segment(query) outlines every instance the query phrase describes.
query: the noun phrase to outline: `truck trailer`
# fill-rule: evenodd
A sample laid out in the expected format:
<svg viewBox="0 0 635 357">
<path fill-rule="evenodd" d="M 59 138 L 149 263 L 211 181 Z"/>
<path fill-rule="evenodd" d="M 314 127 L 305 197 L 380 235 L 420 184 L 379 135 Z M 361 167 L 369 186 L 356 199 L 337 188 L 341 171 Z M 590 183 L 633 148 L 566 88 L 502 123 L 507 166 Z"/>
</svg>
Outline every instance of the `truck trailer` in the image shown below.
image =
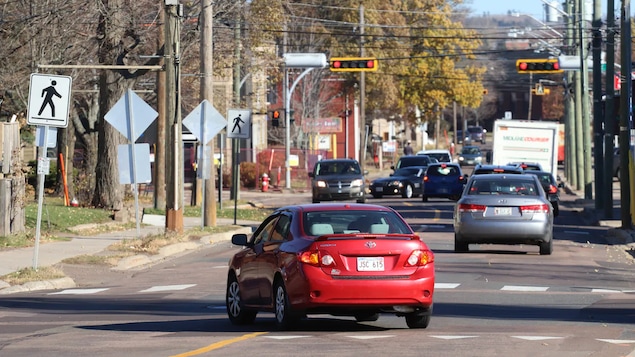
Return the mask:
<svg viewBox="0 0 635 357">
<path fill-rule="evenodd" d="M 494 122 L 493 135 L 492 164 L 497 165 L 503 165 L 513 162 L 540 163 L 544 171 L 550 172 L 557 177 L 559 138 L 559 122 L 534 121 L 511 119 L 501 119 Z"/>
</svg>

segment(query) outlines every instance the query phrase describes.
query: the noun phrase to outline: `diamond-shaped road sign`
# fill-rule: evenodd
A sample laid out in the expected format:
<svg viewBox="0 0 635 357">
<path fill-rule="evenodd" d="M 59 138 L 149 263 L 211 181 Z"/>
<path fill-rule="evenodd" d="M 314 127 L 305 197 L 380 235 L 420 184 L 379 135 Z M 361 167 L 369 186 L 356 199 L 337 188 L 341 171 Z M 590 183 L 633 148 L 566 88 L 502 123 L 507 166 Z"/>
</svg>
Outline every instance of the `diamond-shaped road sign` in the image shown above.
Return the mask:
<svg viewBox="0 0 635 357">
<path fill-rule="evenodd" d="M 67 127 L 70 107 L 70 101 L 72 81 L 72 77 L 65 76 L 32 73 L 30 79 L 27 125 L 44 125 L 58 127 Z"/>
<path fill-rule="evenodd" d="M 152 123 L 158 115 L 156 111 L 131 90 L 129 89 L 110 110 L 105 116 L 105 120 L 111 124 L 129 140 L 134 143 Z"/>
<path fill-rule="evenodd" d="M 250 138 L 251 116 L 251 111 L 244 109 L 228 109 L 228 120 L 229 124 L 227 132 L 227 138 L 239 138 L 246 139 Z"/>
<path fill-rule="evenodd" d="M 207 145 L 214 137 L 217 134 L 227 125 L 227 121 L 225 119 L 207 100 L 203 100 L 182 122 L 203 145 Z"/>
</svg>

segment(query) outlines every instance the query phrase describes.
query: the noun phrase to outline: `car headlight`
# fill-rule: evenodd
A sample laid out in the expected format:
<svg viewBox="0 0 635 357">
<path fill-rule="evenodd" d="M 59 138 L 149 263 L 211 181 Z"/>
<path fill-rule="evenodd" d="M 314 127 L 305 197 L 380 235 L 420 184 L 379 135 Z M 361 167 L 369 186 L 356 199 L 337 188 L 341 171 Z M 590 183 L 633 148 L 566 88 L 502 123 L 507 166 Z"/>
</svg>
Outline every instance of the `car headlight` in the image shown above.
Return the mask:
<svg viewBox="0 0 635 357">
<path fill-rule="evenodd" d="M 361 187 L 363 184 L 363 180 L 361 179 L 356 179 L 351 182 L 351 187 Z"/>
<path fill-rule="evenodd" d="M 458 158 L 459 161 L 463 161 L 464 159 L 464 157 L 460 156 Z"/>
<path fill-rule="evenodd" d="M 324 181 L 317 181 L 316 184 L 316 186 L 320 188 L 324 188 L 327 187 L 326 182 Z"/>
<path fill-rule="evenodd" d="M 389 183 L 391 184 L 389 185 L 394 186 L 400 186 L 400 188 L 403 184 L 400 181 L 396 180 L 393 181 Z"/>
<path fill-rule="evenodd" d="M 478 157 L 477 156 L 476 161 L 481 162 L 482 161 L 482 157 Z"/>
</svg>

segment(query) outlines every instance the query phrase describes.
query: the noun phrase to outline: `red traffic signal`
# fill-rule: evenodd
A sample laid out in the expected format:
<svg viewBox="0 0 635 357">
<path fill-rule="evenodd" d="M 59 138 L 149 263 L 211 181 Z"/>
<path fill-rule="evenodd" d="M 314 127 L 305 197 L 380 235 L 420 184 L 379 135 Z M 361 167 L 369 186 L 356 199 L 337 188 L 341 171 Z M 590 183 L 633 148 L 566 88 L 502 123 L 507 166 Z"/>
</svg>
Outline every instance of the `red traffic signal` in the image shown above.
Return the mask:
<svg viewBox="0 0 635 357">
<path fill-rule="evenodd" d="M 330 70 L 334 72 L 353 72 L 372 71 L 376 71 L 378 68 L 378 62 L 376 58 L 369 58 L 347 57 L 342 57 L 338 58 L 330 58 Z"/>
<path fill-rule="evenodd" d="M 519 59 L 516 63 L 517 73 L 559 73 L 563 72 L 558 63 L 558 59 Z"/>
</svg>

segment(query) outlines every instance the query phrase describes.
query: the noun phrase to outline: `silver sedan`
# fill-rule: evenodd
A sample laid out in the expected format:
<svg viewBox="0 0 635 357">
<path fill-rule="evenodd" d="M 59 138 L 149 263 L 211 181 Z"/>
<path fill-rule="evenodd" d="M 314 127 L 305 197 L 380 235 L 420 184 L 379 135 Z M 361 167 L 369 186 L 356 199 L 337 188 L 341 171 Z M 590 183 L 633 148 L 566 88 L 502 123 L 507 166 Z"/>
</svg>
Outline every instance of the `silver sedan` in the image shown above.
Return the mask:
<svg viewBox="0 0 635 357">
<path fill-rule="evenodd" d="M 464 190 L 462 197 L 457 203 L 454 210 L 455 252 L 467 252 L 470 244 L 521 244 L 538 245 L 540 254 L 545 255 L 551 254 L 553 249 L 553 209 L 540 183 L 534 175 L 492 174 L 472 175 Z"/>
</svg>

